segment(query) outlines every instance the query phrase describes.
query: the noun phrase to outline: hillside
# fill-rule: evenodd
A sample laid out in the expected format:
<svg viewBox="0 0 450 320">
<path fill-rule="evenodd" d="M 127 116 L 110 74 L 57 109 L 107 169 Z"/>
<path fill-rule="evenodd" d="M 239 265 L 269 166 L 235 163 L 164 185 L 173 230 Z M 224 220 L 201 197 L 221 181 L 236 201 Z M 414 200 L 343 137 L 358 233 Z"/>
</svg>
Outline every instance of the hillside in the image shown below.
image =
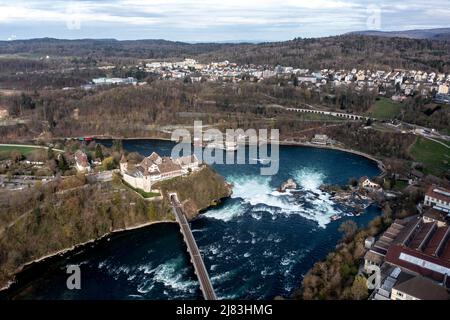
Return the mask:
<svg viewBox="0 0 450 320">
<path fill-rule="evenodd" d="M 378 31 L 374 30 L 360 31 L 349 33 L 351 34 L 367 36 L 390 37 L 394 37 L 416 39 L 441 40 L 450 40 L 450 28 L 437 28 L 435 29 L 422 29 L 399 31 Z"/>
<path fill-rule="evenodd" d="M 179 57 L 187 55 L 195 55 L 212 51 L 227 47 L 232 47 L 236 46 L 235 44 L 221 43 L 198 43 L 194 44 L 154 39 L 150 40 L 137 40 L 121 41 L 113 39 L 87 39 L 71 40 L 47 38 L 39 38 L 39 39 L 4 41 L 0 41 L 0 55 L 22 54 L 27 55 L 69 57 L 88 57 L 96 59 L 100 59 L 108 57 L 138 58 L 143 59 L 162 58 Z"/>
<path fill-rule="evenodd" d="M 253 44 L 243 43 L 239 44 L 221 43 L 199 43 L 193 44 L 160 40 L 144 40 L 122 41 L 111 39 L 101 39 L 61 40 L 48 38 L 27 40 L 0 41 L 0 62 L 1 70 L 17 71 L 16 64 L 19 63 L 28 69 L 37 70 L 48 68 L 50 63 L 57 66 L 84 65 L 95 66 L 104 62 L 123 61 L 119 59 L 131 59 L 136 62 L 142 59 L 163 59 L 193 57 L 205 62 L 227 60 L 242 64 L 281 65 L 312 69 L 325 68 L 382 68 L 386 69 L 397 68 L 420 69 L 444 72 L 450 72 L 450 41 L 433 41 L 427 39 L 432 35 L 435 40 L 446 40 L 445 28 L 441 34 L 430 30 L 415 31 L 417 39 L 387 37 L 383 34 L 373 34 L 369 32 L 363 35 L 351 34 L 331 37 L 304 39 L 299 38 L 288 41 Z M 49 55 L 50 60 L 35 60 Z M 58 61 L 58 57 L 66 57 L 65 61 Z"/>
<path fill-rule="evenodd" d="M 450 73 L 450 42 L 444 41 L 434 41 L 421 39 L 393 38 L 353 35 L 348 34 L 342 36 L 307 39 L 295 39 L 290 41 L 258 44 L 224 48 L 201 55 L 202 61 L 227 60 L 243 64 L 262 64 L 275 65 L 279 64 L 292 67 L 313 69 L 330 68 L 346 69 L 359 68 L 382 69 L 389 70 L 397 68 L 431 70 Z"/>
<path fill-rule="evenodd" d="M 71 249 L 82 244 L 97 240 L 113 232 L 135 228 L 161 221 L 174 221 L 173 214 L 168 202 L 164 200 L 146 201 L 136 193 L 122 184 L 119 179 L 114 179 L 113 182 L 86 184 L 82 176 L 78 176 L 20 192 L 4 192 L 0 194 L 0 258 L 0 289 L 6 286 L 25 265 L 37 260 Z M 170 190 L 177 192 L 192 216 L 224 197 L 229 196 L 230 191 L 223 178 L 206 166 L 203 170 L 190 176 L 164 182 L 164 186 L 170 186 Z M 72 188 L 73 183 L 79 186 Z"/>
</svg>

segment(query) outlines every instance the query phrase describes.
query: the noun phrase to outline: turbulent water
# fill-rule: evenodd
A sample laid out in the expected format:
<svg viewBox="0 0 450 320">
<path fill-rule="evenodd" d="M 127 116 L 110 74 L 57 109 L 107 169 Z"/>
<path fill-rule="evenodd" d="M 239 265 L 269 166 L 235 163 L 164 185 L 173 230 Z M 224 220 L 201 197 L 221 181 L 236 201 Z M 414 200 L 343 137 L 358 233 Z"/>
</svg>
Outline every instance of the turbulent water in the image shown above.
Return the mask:
<svg viewBox="0 0 450 320">
<path fill-rule="evenodd" d="M 215 169 L 234 185 L 232 197 L 228 199 L 219 207 L 209 210 L 191 224 L 193 232 L 203 256 L 217 295 L 221 299 L 269 299 L 279 295 L 288 295 L 299 286 L 304 275 L 311 266 L 333 249 L 340 236 L 338 226 L 347 219 L 352 219 L 362 226 L 379 213 L 379 209 L 371 205 L 361 217 L 349 217 L 349 207 L 335 203 L 328 194 L 318 189 L 321 184 L 346 184 L 351 177 L 374 176 L 379 175 L 379 170 L 374 162 L 358 156 L 338 151 L 300 147 L 280 147 L 280 169 L 277 175 L 268 177 L 259 175 L 259 165 L 214 165 Z M 177 226 L 170 224 L 158 224 L 139 230 L 123 233 L 97 245 L 56 261 L 22 282 L 20 289 L 13 294 L 18 298 L 61 299 L 201 299 L 201 293 Z M 154 151 L 169 155 L 173 143 L 153 140 L 124 141 L 125 149 L 147 155 Z M 82 290 L 67 290 L 65 267 L 69 264 L 81 265 L 82 281 Z M 281 193 L 275 191 L 287 178 L 293 178 L 298 184 L 297 190 Z M 333 215 L 343 216 L 339 221 L 330 221 Z"/>
</svg>

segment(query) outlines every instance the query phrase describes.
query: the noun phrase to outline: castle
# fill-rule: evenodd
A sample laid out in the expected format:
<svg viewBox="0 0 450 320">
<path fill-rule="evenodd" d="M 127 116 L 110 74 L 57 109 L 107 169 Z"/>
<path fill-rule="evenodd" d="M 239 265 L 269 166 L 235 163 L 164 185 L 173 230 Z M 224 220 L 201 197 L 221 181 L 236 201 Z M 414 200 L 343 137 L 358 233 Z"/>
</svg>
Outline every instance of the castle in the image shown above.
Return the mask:
<svg viewBox="0 0 450 320">
<path fill-rule="evenodd" d="M 130 165 L 123 154 L 120 163 L 120 170 L 124 181 L 126 182 L 134 188 L 140 189 L 146 192 L 150 192 L 154 183 L 183 175 L 193 171 L 199 170 L 200 164 L 196 156 L 192 155 L 173 159 L 169 157 L 161 157 L 155 151 L 151 155 L 143 159 L 139 165 Z"/>
</svg>

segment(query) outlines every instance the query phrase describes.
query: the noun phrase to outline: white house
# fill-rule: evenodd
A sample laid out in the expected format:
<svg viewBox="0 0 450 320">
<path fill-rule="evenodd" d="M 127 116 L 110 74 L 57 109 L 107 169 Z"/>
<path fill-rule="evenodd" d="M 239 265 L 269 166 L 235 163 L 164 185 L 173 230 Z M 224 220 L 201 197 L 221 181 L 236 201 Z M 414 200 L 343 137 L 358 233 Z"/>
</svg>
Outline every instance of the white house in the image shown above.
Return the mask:
<svg viewBox="0 0 450 320">
<path fill-rule="evenodd" d="M 424 201 L 424 205 L 429 207 L 433 207 L 434 209 L 448 213 L 450 213 L 450 190 L 445 189 L 440 187 L 432 186 L 428 189 L 428 190 L 425 195 Z"/>
<path fill-rule="evenodd" d="M 0 108 L 0 119 L 7 118 L 9 113 L 8 114 L 8 110 L 4 108 Z"/>
<path fill-rule="evenodd" d="M 90 165 L 86 154 L 80 150 L 77 150 L 74 156 L 76 165 L 76 168 L 78 172 L 89 172 L 91 171 L 91 167 Z"/>
<path fill-rule="evenodd" d="M 312 138 L 311 142 L 318 145 L 327 145 L 330 141 L 329 137 L 327 135 L 319 134 L 315 134 L 314 138 Z"/>
<path fill-rule="evenodd" d="M 380 189 L 381 187 L 380 185 L 376 183 L 371 181 L 368 177 L 363 177 L 362 179 L 361 177 L 360 183 L 361 187 L 365 189 L 371 190 Z"/>
</svg>

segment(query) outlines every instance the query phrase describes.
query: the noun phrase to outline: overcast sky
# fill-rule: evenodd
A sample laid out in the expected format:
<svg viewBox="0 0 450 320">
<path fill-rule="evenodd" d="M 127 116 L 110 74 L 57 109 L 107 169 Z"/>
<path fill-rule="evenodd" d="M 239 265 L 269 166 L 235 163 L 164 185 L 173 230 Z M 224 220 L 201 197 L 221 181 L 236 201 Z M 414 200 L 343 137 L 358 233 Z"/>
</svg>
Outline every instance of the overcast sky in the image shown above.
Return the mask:
<svg viewBox="0 0 450 320">
<path fill-rule="evenodd" d="M 256 0 L 117 0 L 110 1 L 90 0 L 75 1 L 41 0 L 10 1 L 0 0 L 0 40 L 48 37 L 71 39 L 86 38 L 146 39 L 162 39 L 186 41 L 269 41 L 286 40 L 298 37 L 314 37 L 340 34 L 351 31 L 372 29 L 385 30 L 399 30 L 450 27 L 450 0 L 403 1 L 399 0 Z"/>
</svg>

